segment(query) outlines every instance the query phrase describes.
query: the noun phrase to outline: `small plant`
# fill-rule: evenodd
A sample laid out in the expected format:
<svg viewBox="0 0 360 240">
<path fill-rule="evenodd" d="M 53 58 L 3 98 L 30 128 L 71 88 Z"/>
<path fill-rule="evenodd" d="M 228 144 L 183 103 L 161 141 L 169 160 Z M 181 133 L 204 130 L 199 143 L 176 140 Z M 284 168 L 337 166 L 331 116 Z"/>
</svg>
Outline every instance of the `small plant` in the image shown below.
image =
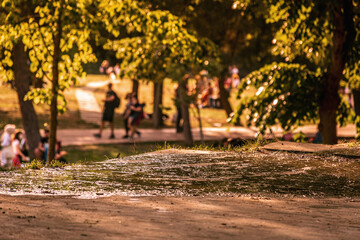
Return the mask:
<svg viewBox="0 0 360 240">
<path fill-rule="evenodd" d="M 34 159 L 34 160 L 30 162 L 30 163 L 26 165 L 24 169 L 40 169 L 44 167 L 45 167 L 44 161 L 36 159 Z"/>
<path fill-rule="evenodd" d="M 68 163 L 57 160 L 52 160 L 49 165 L 49 167 L 53 167 L 54 168 L 58 167 L 60 168 L 66 166 L 67 164 Z"/>
<path fill-rule="evenodd" d="M 155 147 L 155 151 L 158 151 L 172 149 L 181 149 L 181 146 L 169 143 L 165 141 L 164 144 L 165 145 L 161 145 L 157 144 Z"/>
</svg>

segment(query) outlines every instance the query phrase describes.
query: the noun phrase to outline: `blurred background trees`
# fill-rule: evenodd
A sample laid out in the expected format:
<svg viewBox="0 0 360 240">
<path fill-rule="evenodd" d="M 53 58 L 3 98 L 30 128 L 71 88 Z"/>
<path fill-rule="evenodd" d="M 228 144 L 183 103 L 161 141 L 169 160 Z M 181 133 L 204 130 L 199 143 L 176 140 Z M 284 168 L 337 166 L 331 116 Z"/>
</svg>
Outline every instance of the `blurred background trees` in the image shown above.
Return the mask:
<svg viewBox="0 0 360 240">
<path fill-rule="evenodd" d="M 279 125 L 286 131 L 305 123 L 319 121 L 323 127 L 322 133 L 325 143 L 333 144 L 337 142 L 336 125 L 355 121 L 360 128 L 360 117 L 356 117 L 347 101 L 339 91 L 346 86 L 354 90 L 359 89 L 360 71 L 359 49 L 360 33 L 360 5 L 354 0 L 319 1 L 225 0 L 160 0 L 143 1 L 117 0 L 82 1 L 68 0 L 44 1 L 2 0 L 0 8 L 0 72 L 4 80 L 13 81 L 17 90 L 24 127 L 33 150 L 39 139 L 37 117 L 31 103 L 47 103 L 50 107 L 51 116 L 49 120 L 51 133 L 50 144 L 53 150 L 56 139 L 57 115 L 66 109 L 66 99 L 63 93 L 70 85 L 75 84 L 89 66 L 97 72 L 98 65 L 88 64 L 108 59 L 118 62 L 121 69 L 121 76 L 133 79 L 135 91 L 139 80 L 154 83 L 154 128 L 162 127 L 162 95 L 164 78 L 170 78 L 179 83 L 185 96 L 182 100 L 185 117 L 189 104 L 185 98 L 187 80 L 205 69 L 212 77 L 218 77 L 221 105 L 229 117 L 234 111 L 228 100 L 230 94 L 224 87 L 226 78 L 230 76 L 229 67 L 236 65 L 241 79 L 238 92 L 241 102 L 235 111 L 233 122 L 238 124 L 241 116 L 247 115 L 247 125 L 255 125 L 262 132 L 274 125 Z M 190 123 L 186 123 L 185 138 L 188 145 L 192 143 Z M 243 97 L 249 89 L 257 93 Z M 50 159 L 55 151 L 50 150 Z"/>
</svg>

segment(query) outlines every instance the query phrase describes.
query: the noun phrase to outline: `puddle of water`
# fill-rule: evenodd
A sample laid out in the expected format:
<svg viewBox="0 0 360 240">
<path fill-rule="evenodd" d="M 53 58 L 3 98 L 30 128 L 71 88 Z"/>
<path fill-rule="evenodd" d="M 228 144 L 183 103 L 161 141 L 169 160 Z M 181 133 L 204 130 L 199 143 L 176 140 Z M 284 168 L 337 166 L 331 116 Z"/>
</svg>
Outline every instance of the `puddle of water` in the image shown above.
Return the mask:
<svg viewBox="0 0 360 240">
<path fill-rule="evenodd" d="M 250 194 L 256 195 L 279 194 L 306 195 L 311 196 L 360 196 L 360 165 L 358 161 L 329 156 L 296 155 L 287 153 L 273 153 L 265 154 L 257 152 L 242 152 L 238 153 L 230 152 L 195 152 L 189 153 L 145 154 L 81 165 L 68 166 L 63 169 L 20 170 L 4 172 L 0 172 L 0 193 L 16 195 L 23 194 L 60 195 L 71 195 L 81 198 L 92 198 L 115 195 L 138 196 L 151 196 L 156 195 L 181 196 L 218 195 L 216 196 Z"/>
</svg>

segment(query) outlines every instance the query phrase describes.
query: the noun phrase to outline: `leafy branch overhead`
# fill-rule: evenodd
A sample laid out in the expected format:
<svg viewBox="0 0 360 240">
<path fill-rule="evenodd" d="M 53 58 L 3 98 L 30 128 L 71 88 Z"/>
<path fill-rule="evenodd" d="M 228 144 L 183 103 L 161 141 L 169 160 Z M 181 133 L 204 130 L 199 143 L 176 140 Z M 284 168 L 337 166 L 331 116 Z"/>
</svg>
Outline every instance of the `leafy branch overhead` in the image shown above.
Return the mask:
<svg viewBox="0 0 360 240">
<path fill-rule="evenodd" d="M 257 128 L 258 126 L 263 134 L 267 127 L 278 123 L 286 130 L 290 130 L 291 127 L 301 124 L 304 121 L 312 121 L 317 118 L 319 91 L 322 87 L 321 82 L 318 81 L 319 73 L 310 71 L 303 65 L 297 64 L 275 63 L 270 65 L 265 66 L 257 71 L 253 72 L 243 79 L 239 89 L 238 98 L 241 98 L 241 93 L 251 87 L 255 87 L 257 91 L 255 95 L 241 99 L 241 102 L 234 117 L 236 120 L 240 120 L 240 116 L 243 111 L 248 110 L 247 114 L 248 125 L 254 123 Z"/>
<path fill-rule="evenodd" d="M 349 86 L 355 89 L 359 87 L 360 51 L 360 5 L 353 0 L 335 1 L 285 1 L 260 0 L 254 2 L 261 2 L 268 6 L 268 10 L 263 13 L 266 18 L 267 23 L 278 26 L 277 30 L 272 41 L 273 45 L 272 54 L 281 59 L 276 63 L 263 67 L 242 79 L 243 83 L 239 89 L 238 96 L 240 96 L 246 88 L 252 87 L 257 90 L 257 95 L 242 100 L 235 117 L 236 121 L 245 110 L 249 115 L 248 120 L 258 126 L 262 132 L 273 125 L 279 124 L 288 131 L 292 126 L 297 126 L 307 121 L 317 121 L 319 118 L 324 127 L 323 134 L 326 143 L 336 143 L 336 121 L 344 124 L 352 113 L 350 107 L 339 94 L 340 86 Z M 237 1 L 233 4 L 238 8 L 246 8 L 255 3 L 247 1 Z M 360 118 L 354 118 L 355 122 Z"/>
<path fill-rule="evenodd" d="M 213 62 L 218 60 L 218 51 L 215 45 L 209 39 L 202 39 L 197 36 L 195 32 L 189 32 L 185 27 L 183 22 L 177 17 L 166 11 L 144 11 L 144 20 L 141 26 L 141 31 L 134 37 L 127 37 L 116 40 L 108 40 L 104 48 L 116 51 L 116 55 L 118 59 L 122 60 L 122 64 L 123 74 L 130 77 L 134 77 L 138 79 L 146 79 L 152 81 L 158 81 L 163 79 L 171 70 L 174 65 L 183 65 L 190 70 L 195 68 L 197 69 L 206 68 Z"/>
</svg>

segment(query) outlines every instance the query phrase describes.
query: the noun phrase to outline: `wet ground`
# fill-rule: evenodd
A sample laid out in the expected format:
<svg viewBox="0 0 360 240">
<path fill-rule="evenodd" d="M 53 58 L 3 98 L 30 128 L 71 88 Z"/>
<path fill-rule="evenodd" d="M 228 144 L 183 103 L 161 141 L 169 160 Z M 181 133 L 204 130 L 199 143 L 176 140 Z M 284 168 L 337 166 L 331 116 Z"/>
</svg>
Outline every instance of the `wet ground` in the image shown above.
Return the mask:
<svg viewBox="0 0 360 240">
<path fill-rule="evenodd" d="M 166 150 L 162 152 L 157 152 L 86 164 L 80 164 L 58 168 L 45 168 L 38 170 L 23 170 L 0 172 L 0 193 L 13 194 L 73 195 L 83 198 L 93 198 L 99 196 L 121 195 L 126 196 L 231 196 L 247 195 L 254 196 L 310 196 L 333 197 L 360 197 L 360 161 L 356 159 L 350 159 L 328 155 L 299 154 L 280 152 L 249 151 L 245 152 L 219 152 Z"/>
</svg>

